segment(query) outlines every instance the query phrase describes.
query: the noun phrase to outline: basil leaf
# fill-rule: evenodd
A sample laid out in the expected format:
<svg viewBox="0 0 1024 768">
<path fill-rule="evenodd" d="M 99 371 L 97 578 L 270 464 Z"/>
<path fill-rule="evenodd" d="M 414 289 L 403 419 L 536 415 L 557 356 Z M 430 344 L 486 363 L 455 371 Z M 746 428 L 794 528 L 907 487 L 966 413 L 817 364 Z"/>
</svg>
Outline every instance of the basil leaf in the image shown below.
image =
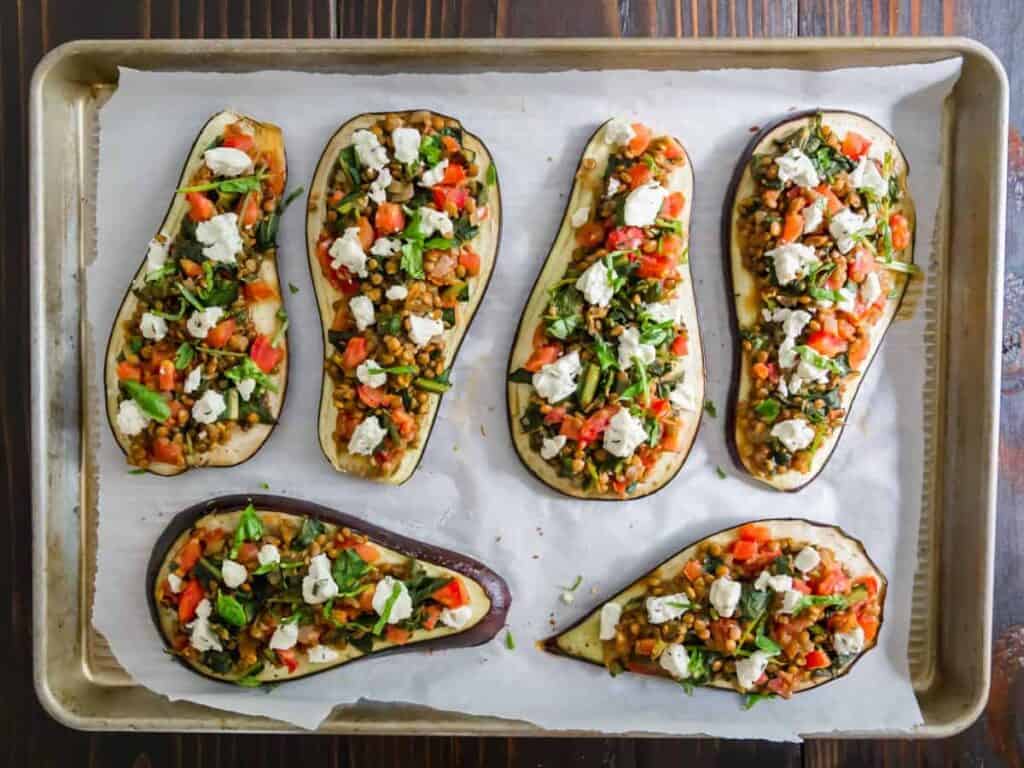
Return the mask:
<svg viewBox="0 0 1024 768">
<path fill-rule="evenodd" d="M 299 535 L 292 540 L 291 548 L 299 550 L 307 548 L 325 529 L 324 525 L 317 519 L 304 516 Z"/>
<path fill-rule="evenodd" d="M 361 180 L 354 144 L 342 150 L 339 154 L 339 163 L 345 171 L 354 187 L 359 188 Z"/>
<path fill-rule="evenodd" d="M 617 367 L 617 359 L 615 355 L 611 350 L 611 346 L 604 341 L 602 337 L 594 335 L 593 338 L 595 355 L 602 371 L 611 368 Z"/>
<path fill-rule="evenodd" d="M 751 620 L 757 620 L 764 614 L 767 609 L 769 592 L 755 589 L 749 584 L 744 584 L 739 603 L 739 608 L 742 616 Z"/>
<path fill-rule="evenodd" d="M 250 357 L 245 357 L 240 364 L 226 371 L 224 375 L 230 380 L 237 384 L 246 379 L 252 379 L 257 383 L 257 388 L 254 392 L 254 394 L 261 389 L 265 389 L 276 392 L 277 390 L 276 386 L 271 380 Z"/>
<path fill-rule="evenodd" d="M 218 616 L 227 623 L 236 627 L 243 627 L 247 622 L 247 615 L 245 609 L 239 601 L 234 597 L 223 592 L 219 592 L 217 597 L 216 608 Z"/>
<path fill-rule="evenodd" d="M 240 515 L 238 527 L 236 528 L 234 536 L 234 546 L 231 551 L 233 557 L 237 552 L 237 547 L 246 541 L 258 541 L 262 538 L 263 532 L 263 528 L 262 523 L 254 508 L 253 504 L 250 502 Z"/>
<path fill-rule="evenodd" d="M 339 597 L 354 595 L 360 591 L 360 581 L 369 571 L 369 565 L 352 549 L 343 549 L 332 565 L 332 576 L 339 589 Z"/>
<path fill-rule="evenodd" d="M 382 631 L 388 622 L 391 612 L 401 593 L 402 587 L 401 582 L 396 582 L 393 587 L 391 593 L 386 600 L 383 611 L 374 626 L 372 631 L 374 635 L 380 635 Z"/>
<path fill-rule="evenodd" d="M 532 373 L 524 368 L 519 368 L 511 373 L 508 377 L 509 382 L 525 384 L 532 384 Z"/>
<path fill-rule="evenodd" d="M 423 248 L 427 250 L 449 250 L 455 247 L 457 244 L 455 240 L 442 237 L 434 237 L 423 243 Z"/>
<path fill-rule="evenodd" d="M 781 410 L 781 405 L 778 400 L 771 398 L 767 398 L 756 405 L 754 409 L 755 413 L 764 421 L 771 423 L 776 420 Z"/>
<path fill-rule="evenodd" d="M 131 398 L 135 402 L 145 415 L 156 421 L 162 422 L 171 416 L 171 410 L 163 395 L 155 391 L 151 390 L 141 383 L 129 380 L 121 381 L 123 387 Z"/>
<path fill-rule="evenodd" d="M 496 167 L 492 162 L 488 167 L 486 174 L 486 184 L 494 186 L 497 182 L 497 174 Z"/>
<path fill-rule="evenodd" d="M 401 268 L 411 277 L 415 279 L 423 279 L 425 275 L 423 267 L 422 254 L 422 247 L 419 243 L 413 242 L 408 242 L 403 244 L 401 250 L 402 254 L 400 262 Z"/>
<path fill-rule="evenodd" d="M 440 162 L 442 155 L 442 149 L 440 141 L 436 136 L 432 135 L 422 136 L 419 152 L 427 164 L 433 166 Z"/>
<path fill-rule="evenodd" d="M 194 349 L 191 344 L 187 342 L 183 342 L 178 348 L 175 354 L 174 363 L 176 370 L 183 370 L 188 367 L 194 358 Z"/>
<path fill-rule="evenodd" d="M 771 656 L 779 655 L 781 652 L 781 647 L 759 630 L 755 639 L 755 643 L 758 649 L 766 653 Z"/>
</svg>

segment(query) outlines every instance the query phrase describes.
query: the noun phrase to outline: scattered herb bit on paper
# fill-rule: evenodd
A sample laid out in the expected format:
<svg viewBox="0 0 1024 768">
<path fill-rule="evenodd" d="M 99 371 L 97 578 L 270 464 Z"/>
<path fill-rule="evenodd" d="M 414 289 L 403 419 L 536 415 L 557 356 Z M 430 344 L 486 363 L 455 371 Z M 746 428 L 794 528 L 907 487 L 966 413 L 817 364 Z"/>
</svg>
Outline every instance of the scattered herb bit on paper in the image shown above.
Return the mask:
<svg viewBox="0 0 1024 768">
<path fill-rule="evenodd" d="M 130 470 L 129 473 L 131 475 L 141 475 L 146 473 L 146 470 L 142 468 L 135 468 L 137 469 Z"/>
<path fill-rule="evenodd" d="M 260 483 L 260 487 L 265 490 L 268 490 L 270 487 L 269 483 L 268 483 L 264 481 Z"/>
<path fill-rule="evenodd" d="M 720 466 L 716 466 L 715 470 L 717 475 L 721 479 L 727 479 L 727 474 Z"/>
<path fill-rule="evenodd" d="M 289 290 L 292 294 L 296 294 L 298 293 L 300 289 L 295 285 L 289 281 L 288 286 Z"/>
<path fill-rule="evenodd" d="M 706 399 L 704 405 L 704 409 L 712 418 L 717 417 L 717 409 L 715 404 L 711 399 Z"/>
<path fill-rule="evenodd" d="M 516 645 L 511 629 L 507 629 L 505 640 L 505 644 L 507 649 L 511 651 L 516 649 Z"/>
</svg>

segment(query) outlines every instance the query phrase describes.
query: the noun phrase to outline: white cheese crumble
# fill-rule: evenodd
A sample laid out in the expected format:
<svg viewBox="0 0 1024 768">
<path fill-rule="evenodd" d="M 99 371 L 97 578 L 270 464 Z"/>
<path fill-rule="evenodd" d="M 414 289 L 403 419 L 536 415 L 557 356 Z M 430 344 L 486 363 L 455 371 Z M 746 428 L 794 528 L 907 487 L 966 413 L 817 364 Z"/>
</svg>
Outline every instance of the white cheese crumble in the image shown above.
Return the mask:
<svg viewBox="0 0 1024 768">
<path fill-rule="evenodd" d="M 837 291 L 837 295 L 836 309 L 850 313 L 854 313 L 856 308 L 855 304 L 857 293 L 854 289 L 849 289 L 844 286 Z"/>
<path fill-rule="evenodd" d="M 359 382 L 370 387 L 376 388 L 384 386 L 387 380 L 387 374 L 381 370 L 381 367 L 374 359 L 370 358 L 365 361 L 358 366 L 356 372 L 356 376 Z M 371 373 L 371 369 L 380 372 Z"/>
<path fill-rule="evenodd" d="M 815 431 L 803 419 L 791 419 L 779 422 L 772 427 L 771 435 L 779 440 L 789 452 L 794 452 L 806 448 L 814 441 Z"/>
<path fill-rule="evenodd" d="M 215 176 L 228 177 L 236 177 L 248 172 L 253 168 L 252 160 L 247 153 L 237 148 L 219 146 L 205 151 L 203 156 L 205 164 Z"/>
<path fill-rule="evenodd" d="M 767 309 L 763 310 L 763 316 L 765 320 L 781 325 L 785 337 L 794 340 L 798 337 L 811 319 L 811 314 L 803 310 L 793 310 L 786 308 L 778 308 L 773 311 Z"/>
<path fill-rule="evenodd" d="M 151 273 L 162 269 L 166 264 L 168 253 L 168 248 L 166 244 L 154 238 L 149 244 L 147 252 L 147 273 Z"/>
<path fill-rule="evenodd" d="M 683 680 L 689 678 L 689 655 L 685 647 L 681 644 L 674 643 L 666 646 L 659 659 L 659 663 L 660 667 L 668 672 L 674 679 Z"/>
<path fill-rule="evenodd" d="M 381 237 L 376 239 L 370 249 L 370 253 L 375 256 L 382 257 L 386 257 L 397 253 L 401 248 L 401 241 L 394 238 Z"/>
<path fill-rule="evenodd" d="M 317 664 L 329 663 L 338 659 L 339 655 L 336 651 L 328 646 L 318 644 L 307 649 L 307 658 L 310 663 Z"/>
<path fill-rule="evenodd" d="M 375 324 L 375 313 L 373 301 L 368 296 L 362 295 L 352 297 L 349 302 L 349 308 L 353 315 L 358 330 L 362 331 L 370 326 Z"/>
<path fill-rule="evenodd" d="M 324 552 L 311 559 L 307 573 L 302 582 L 302 592 L 304 602 L 312 605 L 321 604 L 334 597 L 338 594 L 339 590 L 331 574 L 331 562 Z"/>
<path fill-rule="evenodd" d="M 879 171 L 874 161 L 865 155 L 861 157 L 857 167 L 849 174 L 849 181 L 856 190 L 867 190 L 879 201 L 885 200 L 888 196 L 889 184 Z"/>
<path fill-rule="evenodd" d="M 720 577 L 713 582 L 709 594 L 709 599 L 719 616 L 725 618 L 731 618 L 738 604 L 742 589 L 741 584 L 726 577 Z"/>
<path fill-rule="evenodd" d="M 813 248 L 799 243 L 787 243 L 765 252 L 765 256 L 773 260 L 775 275 L 779 285 L 786 285 L 805 275 L 808 267 L 819 262 Z"/>
<path fill-rule="evenodd" d="M 245 582 L 248 576 L 248 572 L 245 566 L 231 559 L 226 559 L 222 562 L 221 571 L 222 579 L 227 587 L 233 589 L 237 588 Z"/>
<path fill-rule="evenodd" d="M 383 167 L 379 172 L 376 178 L 371 182 L 368 193 L 370 200 L 378 204 L 382 203 L 386 201 L 386 192 L 387 188 L 392 182 L 392 176 L 390 171 L 387 167 Z"/>
<path fill-rule="evenodd" d="M 609 280 L 608 268 L 600 259 L 582 273 L 575 283 L 575 287 L 582 292 L 587 302 L 596 306 L 605 307 L 609 305 L 614 294 L 614 288 Z"/>
<path fill-rule="evenodd" d="M 209 618 L 212 612 L 212 606 L 208 598 L 203 598 L 196 607 L 196 618 L 185 627 L 191 630 L 190 639 L 190 645 L 195 649 L 201 652 L 213 650 L 219 651 L 223 650 L 219 638 L 209 623 Z"/>
<path fill-rule="evenodd" d="M 819 553 L 813 547 L 805 546 L 797 555 L 794 561 L 795 567 L 803 573 L 807 573 L 814 570 L 820 564 L 821 560 Z"/>
<path fill-rule="evenodd" d="M 599 640 L 611 640 L 616 638 L 616 628 L 622 615 L 622 606 L 614 602 L 608 602 L 603 605 L 600 614 L 600 621 Z"/>
<path fill-rule="evenodd" d="M 141 316 L 139 325 L 142 336 L 148 339 L 156 341 L 160 341 L 166 336 L 168 328 L 165 319 L 154 314 L 147 312 Z"/>
<path fill-rule="evenodd" d="M 617 178 L 613 176 L 609 177 L 606 189 L 606 197 L 610 198 L 616 195 L 622 187 L 622 182 Z"/>
<path fill-rule="evenodd" d="M 792 182 L 800 187 L 816 187 L 821 182 L 811 159 L 798 148 L 794 147 L 783 155 L 776 158 L 776 163 L 778 170 L 778 177 L 783 183 Z"/>
<path fill-rule="evenodd" d="M 445 172 L 449 164 L 449 160 L 445 159 L 439 162 L 434 166 L 423 172 L 419 181 L 419 185 L 428 188 L 433 187 L 441 183 L 445 175 Z"/>
<path fill-rule="evenodd" d="M 783 593 L 782 605 L 779 610 L 780 613 L 791 614 L 794 612 L 803 595 L 801 592 L 794 590 L 789 590 Z"/>
<path fill-rule="evenodd" d="M 377 416 L 371 415 L 362 421 L 355 429 L 348 443 L 348 451 L 353 454 L 370 456 L 387 434 L 387 430 L 380 426 Z"/>
<path fill-rule="evenodd" d="M 581 206 L 574 211 L 570 220 L 571 224 L 574 228 L 578 228 L 584 225 L 588 221 L 590 214 L 590 206 Z"/>
<path fill-rule="evenodd" d="M 654 224 L 668 191 L 654 180 L 632 190 L 627 196 L 623 211 L 624 222 L 626 226 L 632 226 L 645 227 Z"/>
<path fill-rule="evenodd" d="M 116 419 L 118 428 L 124 435 L 133 436 L 139 434 L 145 429 L 148 418 L 134 401 L 130 399 L 121 401 Z"/>
<path fill-rule="evenodd" d="M 694 392 L 692 387 L 685 376 L 680 377 L 673 388 L 670 392 L 668 398 L 671 405 L 679 410 L 694 412 L 698 411 L 698 406 Z"/>
<path fill-rule="evenodd" d="M 217 325 L 225 311 L 220 307 L 208 307 L 203 310 L 194 310 L 190 316 L 186 324 L 187 329 L 194 338 L 205 339 L 210 330 Z"/>
<path fill-rule="evenodd" d="M 202 379 L 202 366 L 197 366 L 188 373 L 183 386 L 183 390 L 185 394 L 190 394 L 200 387 Z"/>
<path fill-rule="evenodd" d="M 236 389 L 240 397 L 243 401 L 248 402 L 256 388 L 257 382 L 252 378 L 245 378 L 238 382 L 236 386 Z"/>
<path fill-rule="evenodd" d="M 816 231 L 822 224 L 827 206 L 827 199 L 823 196 L 815 199 L 813 203 L 803 209 L 804 222 L 803 233 L 808 234 Z"/>
<path fill-rule="evenodd" d="M 829 232 L 836 241 L 837 248 L 844 254 L 853 249 L 856 243 L 856 238 L 873 233 L 876 228 L 877 224 L 873 216 L 866 218 L 846 208 L 834 214 L 829 223 Z"/>
<path fill-rule="evenodd" d="M 744 691 L 752 688 L 764 673 L 770 657 L 764 652 L 759 650 L 752 653 L 749 657 L 735 661 L 735 669 L 739 685 Z"/>
<path fill-rule="evenodd" d="M 279 549 L 274 544 L 265 544 L 260 547 L 257 556 L 260 566 L 264 566 L 281 562 Z"/>
<path fill-rule="evenodd" d="M 243 242 L 238 227 L 238 218 L 236 213 L 223 213 L 197 224 L 195 232 L 197 241 L 203 244 L 203 253 L 210 261 L 228 264 L 236 264 L 236 254 L 243 251 Z"/>
<path fill-rule="evenodd" d="M 342 236 L 334 240 L 330 247 L 328 252 L 332 259 L 331 267 L 336 270 L 343 267 L 351 274 L 361 277 L 366 277 L 368 273 L 366 267 L 367 256 L 363 250 L 360 240 L 358 227 L 349 227 L 344 232 Z"/>
<path fill-rule="evenodd" d="M 272 650 L 288 650 L 292 648 L 296 645 L 298 638 L 298 623 L 295 621 L 290 622 L 278 625 L 270 639 L 268 647 Z"/>
<path fill-rule="evenodd" d="M 223 395 L 218 391 L 209 388 L 193 405 L 191 412 L 193 419 L 199 423 L 206 424 L 213 424 L 218 418 L 226 409 L 226 403 Z"/>
<path fill-rule="evenodd" d="M 652 364 L 656 358 L 656 349 L 654 345 L 640 342 L 640 330 L 635 327 L 629 327 L 619 336 L 618 349 L 618 363 L 621 370 L 625 371 L 630 369 L 633 365 L 634 358 L 639 360 L 644 366 Z"/>
<path fill-rule="evenodd" d="M 625 458 L 632 456 L 636 448 L 647 440 L 648 436 L 641 420 L 633 416 L 627 408 L 620 408 L 610 420 L 603 437 L 603 448 L 616 457 Z"/>
<path fill-rule="evenodd" d="M 433 338 L 444 333 L 444 327 L 443 322 L 428 316 L 415 315 L 409 314 L 410 327 L 409 335 L 417 348 L 421 348 L 429 344 Z"/>
<path fill-rule="evenodd" d="M 646 304 L 643 311 L 653 322 L 661 323 L 670 321 L 679 325 L 682 321 L 682 305 L 681 296 L 672 300 Z"/>
<path fill-rule="evenodd" d="M 661 624 L 680 617 L 690 608 L 690 601 L 684 593 L 658 597 L 649 597 L 644 601 L 649 623 L 654 624 Z"/>
<path fill-rule="evenodd" d="M 417 160 L 419 156 L 419 150 L 421 143 L 421 136 L 419 131 L 415 128 L 403 127 L 399 127 L 392 132 L 391 136 L 394 147 L 394 155 L 395 159 L 404 164 L 409 164 Z"/>
<path fill-rule="evenodd" d="M 604 140 L 608 145 L 619 146 L 628 144 L 636 135 L 636 134 L 630 122 L 624 118 L 615 118 L 606 123 Z"/>
<path fill-rule="evenodd" d="M 768 588 L 775 592 L 786 592 L 792 588 L 792 577 L 784 574 L 778 575 L 773 575 L 768 571 L 764 569 L 759 575 L 754 584 L 755 589 L 762 591 Z"/>
<path fill-rule="evenodd" d="M 378 171 L 387 164 L 389 160 L 386 149 L 380 143 L 376 135 L 372 132 L 364 129 L 355 131 L 352 137 L 357 159 L 360 166 Z"/>
<path fill-rule="evenodd" d="M 373 610 L 382 617 L 396 585 L 400 588 L 398 594 L 387 617 L 387 624 L 395 624 L 412 616 L 412 602 L 411 597 L 404 583 L 386 575 L 377 583 L 372 601 Z"/>
<path fill-rule="evenodd" d="M 454 232 L 453 223 L 446 213 L 427 207 L 420 207 L 419 212 L 421 217 L 420 230 L 424 237 L 429 237 L 436 232 L 447 238 L 452 236 Z"/>
<path fill-rule="evenodd" d="M 548 460 L 552 459 L 558 455 L 566 443 L 567 439 L 566 435 L 556 435 L 555 437 L 549 438 L 544 438 L 541 445 L 540 454 L 543 459 Z"/>
<path fill-rule="evenodd" d="M 867 307 L 872 305 L 882 296 L 882 290 L 878 272 L 870 272 L 865 278 L 860 287 L 860 296 Z"/>
<path fill-rule="evenodd" d="M 842 633 L 834 633 L 832 640 L 834 649 L 838 655 L 843 656 L 854 655 L 859 653 L 863 650 L 865 643 L 865 638 L 863 628 L 859 626 L 850 631 Z"/>
<path fill-rule="evenodd" d="M 581 371 L 581 367 L 578 352 L 574 351 L 551 363 L 546 364 L 532 376 L 532 385 L 539 395 L 551 404 L 557 403 L 573 394 L 577 386 L 577 377 Z"/>
<path fill-rule="evenodd" d="M 393 285 L 388 288 L 385 294 L 386 298 L 391 301 L 403 301 L 408 295 L 408 290 L 405 285 Z"/>
<path fill-rule="evenodd" d="M 787 370 L 795 366 L 800 360 L 799 354 L 796 349 L 796 345 L 795 340 L 791 337 L 786 337 L 780 345 L 778 352 L 778 357 L 780 365 L 783 369 Z"/>
<path fill-rule="evenodd" d="M 460 630 L 467 625 L 472 616 L 472 608 L 468 605 L 464 605 L 454 609 L 444 608 L 441 613 L 439 619 L 442 624 L 453 629 Z"/>
<path fill-rule="evenodd" d="M 169 588 L 173 594 L 180 594 L 183 588 L 184 584 L 183 580 L 175 573 L 169 573 L 167 579 Z"/>
</svg>

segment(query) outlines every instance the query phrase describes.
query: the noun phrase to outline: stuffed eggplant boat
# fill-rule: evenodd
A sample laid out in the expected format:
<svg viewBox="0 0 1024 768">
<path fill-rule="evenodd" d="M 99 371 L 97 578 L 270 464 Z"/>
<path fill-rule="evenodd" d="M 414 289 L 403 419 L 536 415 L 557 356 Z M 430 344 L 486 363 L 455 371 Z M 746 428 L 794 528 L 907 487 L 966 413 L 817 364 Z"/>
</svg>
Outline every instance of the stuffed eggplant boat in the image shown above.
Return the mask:
<svg viewBox="0 0 1024 768">
<path fill-rule="evenodd" d="M 686 548 L 622 591 L 574 626 L 542 643 L 545 650 L 604 666 L 614 675 L 624 671 L 665 677 L 689 687 L 702 686 L 784 698 L 841 677 L 877 642 L 887 586 L 886 579 L 866 554 L 862 544 L 838 528 L 795 519 L 756 521 L 722 531 Z"/>
<path fill-rule="evenodd" d="M 107 413 L 113 432 L 129 463 L 160 475 L 174 475 L 196 466 L 233 466 L 252 456 L 264 443 L 276 422 L 284 398 L 287 372 L 286 316 L 277 273 L 276 233 L 285 206 L 286 161 L 281 131 L 276 127 L 226 110 L 207 121 L 190 151 L 169 209 L 117 313 L 108 344 L 105 371 Z"/>
<path fill-rule="evenodd" d="M 468 647 L 488 642 L 503 625 L 511 599 L 502 578 L 475 560 L 388 532 L 324 507 L 285 498 L 233 496 L 200 504 L 181 513 L 160 538 L 150 559 L 147 582 L 153 618 L 171 653 L 189 668 L 208 677 L 248 686 L 295 679 L 373 655 L 414 649 Z"/>
<path fill-rule="evenodd" d="M 559 230 L 521 318 L 508 366 L 507 401 L 510 428 L 517 453 L 527 469 L 552 489 L 573 497 L 610 500 L 645 497 L 667 484 L 681 468 L 696 436 L 704 402 L 704 369 L 694 293 L 688 265 L 688 227 L 693 195 L 693 171 L 683 146 L 671 136 L 656 134 L 645 125 L 614 118 L 602 125 L 586 145 Z"/>
<path fill-rule="evenodd" d="M 449 373 L 458 349 L 488 285 L 499 247 L 501 204 L 495 167 L 486 146 L 452 118 L 426 111 L 361 115 L 344 124 L 329 141 L 315 172 L 308 205 L 307 240 L 310 267 L 323 328 L 325 357 L 318 430 L 322 450 L 335 469 L 386 483 L 401 484 L 415 472 L 435 420 L 442 395 L 452 386 Z"/>
<path fill-rule="evenodd" d="M 751 144 L 737 168 L 723 220 L 724 251 L 729 254 L 727 282 L 731 280 L 737 345 L 728 434 L 735 462 L 755 478 L 781 490 L 798 490 L 819 474 L 835 448 L 864 375 L 898 309 L 913 271 L 914 206 L 907 189 L 908 165 L 894 138 L 870 119 L 850 112 L 810 112 L 790 117 L 764 130 Z"/>
</svg>

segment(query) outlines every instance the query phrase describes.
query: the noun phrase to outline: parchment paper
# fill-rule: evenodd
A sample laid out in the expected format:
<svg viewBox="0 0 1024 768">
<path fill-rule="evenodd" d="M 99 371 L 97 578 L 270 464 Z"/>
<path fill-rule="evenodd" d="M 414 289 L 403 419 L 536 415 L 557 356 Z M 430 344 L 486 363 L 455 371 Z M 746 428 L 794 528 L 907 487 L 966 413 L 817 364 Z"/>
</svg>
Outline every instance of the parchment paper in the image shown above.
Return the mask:
<svg viewBox="0 0 1024 768">
<path fill-rule="evenodd" d="M 729 460 L 723 435 L 731 349 L 719 238 L 720 216 L 728 178 L 753 129 L 794 108 L 841 107 L 866 113 L 894 131 L 911 163 L 910 185 L 918 207 L 917 263 L 928 266 L 942 171 L 939 157 L 941 104 L 959 75 L 959 59 L 932 64 L 829 72 L 746 71 L 358 76 L 263 72 L 248 75 L 121 72 L 119 89 L 100 113 L 99 254 L 87 274 L 88 316 L 99 361 L 116 308 L 162 217 L 192 139 L 208 115 L 227 106 L 283 126 L 291 187 L 307 183 L 325 142 L 339 124 L 358 112 L 429 108 L 458 116 L 496 156 L 505 204 L 504 238 L 492 285 L 455 366 L 455 389 L 445 400 L 420 469 L 404 487 L 390 488 L 335 474 L 320 453 L 315 433 L 322 349 L 303 236 L 304 206 L 296 204 L 284 219 L 280 241 L 281 280 L 300 289 L 285 296 L 292 323 L 289 391 L 279 426 L 256 458 L 236 468 L 193 471 L 174 479 L 132 475 L 108 430 L 100 434 L 99 563 L 93 621 L 131 676 L 166 696 L 315 728 L 334 706 L 364 698 L 526 720 L 548 729 L 690 733 L 783 740 L 834 729 L 907 729 L 922 721 L 908 675 L 907 640 L 922 485 L 922 391 L 925 355 L 923 302 L 892 329 L 852 411 L 851 423 L 821 478 L 796 496 L 764 490 L 741 478 Z M 697 181 L 690 250 L 707 357 L 708 393 L 720 415 L 706 419 L 687 465 L 670 486 L 649 499 L 619 504 L 582 503 L 558 497 L 527 474 L 514 455 L 506 423 L 503 374 L 518 316 L 554 234 L 583 144 L 600 122 L 613 115 L 633 116 L 683 139 L 696 167 Z M 169 661 L 147 614 L 144 568 L 153 543 L 173 512 L 204 498 L 228 492 L 259 492 L 264 482 L 272 492 L 312 499 L 410 535 L 477 556 L 506 576 L 514 598 L 508 620 L 518 648 L 507 650 L 503 635 L 482 648 L 366 660 L 264 693 L 205 681 Z M 880 643 L 846 679 L 787 701 L 768 701 L 745 713 L 739 697 L 701 689 L 690 699 L 675 684 L 628 675 L 613 680 L 600 669 L 540 652 L 533 643 L 600 605 L 603 597 L 697 537 L 753 517 L 791 515 L 838 523 L 864 542 L 891 582 Z M 570 584 L 579 573 L 584 580 L 571 607 L 560 603 L 558 585 Z M 89 406 L 102 425 L 102 404 L 95 396 Z M 95 392 L 102 392 L 102 365 L 96 364 Z"/>
</svg>

